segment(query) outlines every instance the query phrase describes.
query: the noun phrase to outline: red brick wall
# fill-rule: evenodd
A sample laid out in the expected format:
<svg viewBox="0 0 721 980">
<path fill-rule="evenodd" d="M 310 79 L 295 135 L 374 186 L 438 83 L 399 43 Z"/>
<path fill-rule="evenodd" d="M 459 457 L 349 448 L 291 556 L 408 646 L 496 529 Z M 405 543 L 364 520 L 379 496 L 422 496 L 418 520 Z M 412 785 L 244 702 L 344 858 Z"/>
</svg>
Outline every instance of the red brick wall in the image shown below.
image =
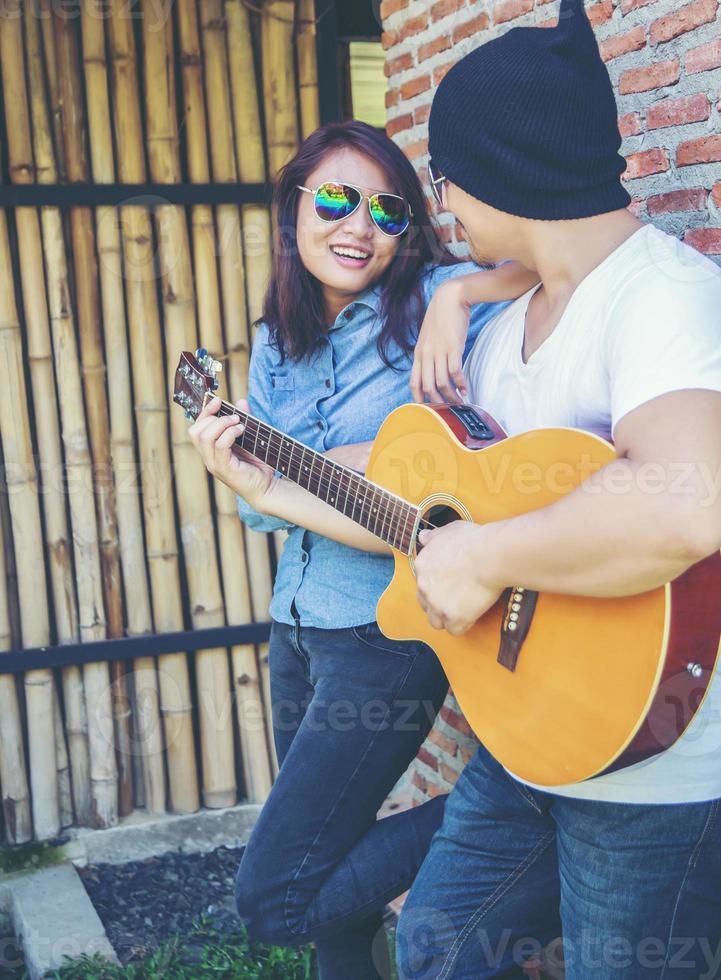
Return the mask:
<svg viewBox="0 0 721 980">
<path fill-rule="evenodd" d="M 624 155 L 629 162 L 625 178 L 635 213 L 721 261 L 721 9 L 718 0 L 587 0 L 586 6 L 617 94 Z M 383 23 L 383 43 L 387 53 L 387 130 L 417 167 L 426 185 L 427 119 L 435 88 L 446 72 L 462 55 L 516 24 L 546 26 L 556 23 L 559 0 L 383 0 L 380 10 Z M 472 738 L 453 701 L 449 700 L 410 774 L 414 800 L 449 789 L 474 748 Z M 440 215 L 444 238 L 459 255 L 466 247 L 456 235 L 452 215 Z"/>
<path fill-rule="evenodd" d="M 628 160 L 627 183 L 637 213 L 721 260 L 721 9 L 717 0 L 594 0 L 586 5 L 617 93 L 624 154 Z M 434 89 L 449 67 L 467 52 L 516 24 L 545 26 L 555 23 L 559 3 L 543 0 L 386 0 L 381 5 L 387 61 L 387 130 L 417 166 L 424 180 L 427 148 L 426 123 Z M 451 216 L 441 218 L 448 242 L 458 243 Z"/>
</svg>

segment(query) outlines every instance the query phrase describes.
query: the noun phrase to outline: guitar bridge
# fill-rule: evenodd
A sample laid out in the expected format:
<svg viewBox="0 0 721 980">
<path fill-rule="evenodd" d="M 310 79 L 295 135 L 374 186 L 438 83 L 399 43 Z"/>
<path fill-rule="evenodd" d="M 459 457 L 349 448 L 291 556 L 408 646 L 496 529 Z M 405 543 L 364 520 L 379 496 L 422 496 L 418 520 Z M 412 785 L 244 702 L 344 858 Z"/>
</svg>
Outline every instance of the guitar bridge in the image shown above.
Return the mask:
<svg viewBox="0 0 721 980">
<path fill-rule="evenodd" d="M 501 628 L 501 638 L 497 660 L 501 665 L 514 672 L 516 668 L 521 649 L 530 628 L 538 597 L 538 593 L 519 586 L 506 590 L 504 597 L 506 601 L 506 610 Z"/>
</svg>

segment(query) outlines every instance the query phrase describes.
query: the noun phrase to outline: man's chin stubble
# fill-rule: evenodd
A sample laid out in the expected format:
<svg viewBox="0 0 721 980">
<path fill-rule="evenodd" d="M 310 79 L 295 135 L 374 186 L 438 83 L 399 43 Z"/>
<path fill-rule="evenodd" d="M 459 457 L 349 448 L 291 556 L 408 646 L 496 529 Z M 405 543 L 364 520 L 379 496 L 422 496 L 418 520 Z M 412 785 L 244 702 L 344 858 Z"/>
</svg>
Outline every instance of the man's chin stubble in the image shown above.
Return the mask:
<svg viewBox="0 0 721 980">
<path fill-rule="evenodd" d="M 463 224 L 460 220 L 456 219 L 460 232 L 460 236 L 466 243 L 468 247 L 470 259 L 478 265 L 496 265 L 497 259 L 482 254 L 481 252 L 469 237 Z"/>
<path fill-rule="evenodd" d="M 495 265 L 497 261 L 495 258 L 483 254 L 467 239 L 466 239 L 469 249 L 470 258 L 477 264 L 482 266 Z"/>
</svg>

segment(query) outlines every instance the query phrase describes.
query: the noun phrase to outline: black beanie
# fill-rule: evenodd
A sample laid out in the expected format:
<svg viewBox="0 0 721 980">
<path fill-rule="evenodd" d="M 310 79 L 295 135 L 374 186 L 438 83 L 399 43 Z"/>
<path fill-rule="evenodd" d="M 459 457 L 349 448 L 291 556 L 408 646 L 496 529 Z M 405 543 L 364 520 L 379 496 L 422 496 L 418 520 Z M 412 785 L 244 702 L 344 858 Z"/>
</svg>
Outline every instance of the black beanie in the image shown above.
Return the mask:
<svg viewBox="0 0 721 980">
<path fill-rule="evenodd" d="M 619 180 L 627 164 L 619 152 L 621 141 L 614 93 L 582 0 L 562 0 L 558 27 L 552 28 L 517 27 L 470 52 L 445 75 L 435 94 L 429 119 L 429 153 L 439 171 L 469 194 L 499 210 L 522 217 L 549 220 L 583 218 L 626 207 L 631 198 Z"/>
</svg>

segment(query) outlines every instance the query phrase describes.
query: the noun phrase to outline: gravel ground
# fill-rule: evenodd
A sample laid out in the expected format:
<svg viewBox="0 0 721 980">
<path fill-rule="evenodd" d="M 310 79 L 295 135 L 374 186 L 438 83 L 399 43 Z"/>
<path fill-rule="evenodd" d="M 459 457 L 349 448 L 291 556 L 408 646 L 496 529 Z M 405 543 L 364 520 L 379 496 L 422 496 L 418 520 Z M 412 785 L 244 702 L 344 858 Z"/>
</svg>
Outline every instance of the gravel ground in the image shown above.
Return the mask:
<svg viewBox="0 0 721 980">
<path fill-rule="evenodd" d="M 161 942 L 173 936 L 187 936 L 194 919 L 202 913 L 209 915 L 219 933 L 237 932 L 239 921 L 234 902 L 233 885 L 242 852 L 241 848 L 220 847 L 215 851 L 203 854 L 171 853 L 121 865 L 99 864 L 77 869 L 121 962 L 125 964 L 138 961 L 157 949 Z M 394 928 L 397 918 L 389 907 L 385 916 L 387 928 Z"/>
<path fill-rule="evenodd" d="M 90 865 L 78 871 L 122 964 L 142 959 L 170 937 L 187 935 L 195 918 L 203 912 L 209 915 L 219 932 L 237 930 L 239 923 L 233 896 L 233 885 L 242 850 L 238 848 L 220 847 L 215 851 L 203 854 L 171 853 L 121 865 L 106 864 Z"/>
</svg>

